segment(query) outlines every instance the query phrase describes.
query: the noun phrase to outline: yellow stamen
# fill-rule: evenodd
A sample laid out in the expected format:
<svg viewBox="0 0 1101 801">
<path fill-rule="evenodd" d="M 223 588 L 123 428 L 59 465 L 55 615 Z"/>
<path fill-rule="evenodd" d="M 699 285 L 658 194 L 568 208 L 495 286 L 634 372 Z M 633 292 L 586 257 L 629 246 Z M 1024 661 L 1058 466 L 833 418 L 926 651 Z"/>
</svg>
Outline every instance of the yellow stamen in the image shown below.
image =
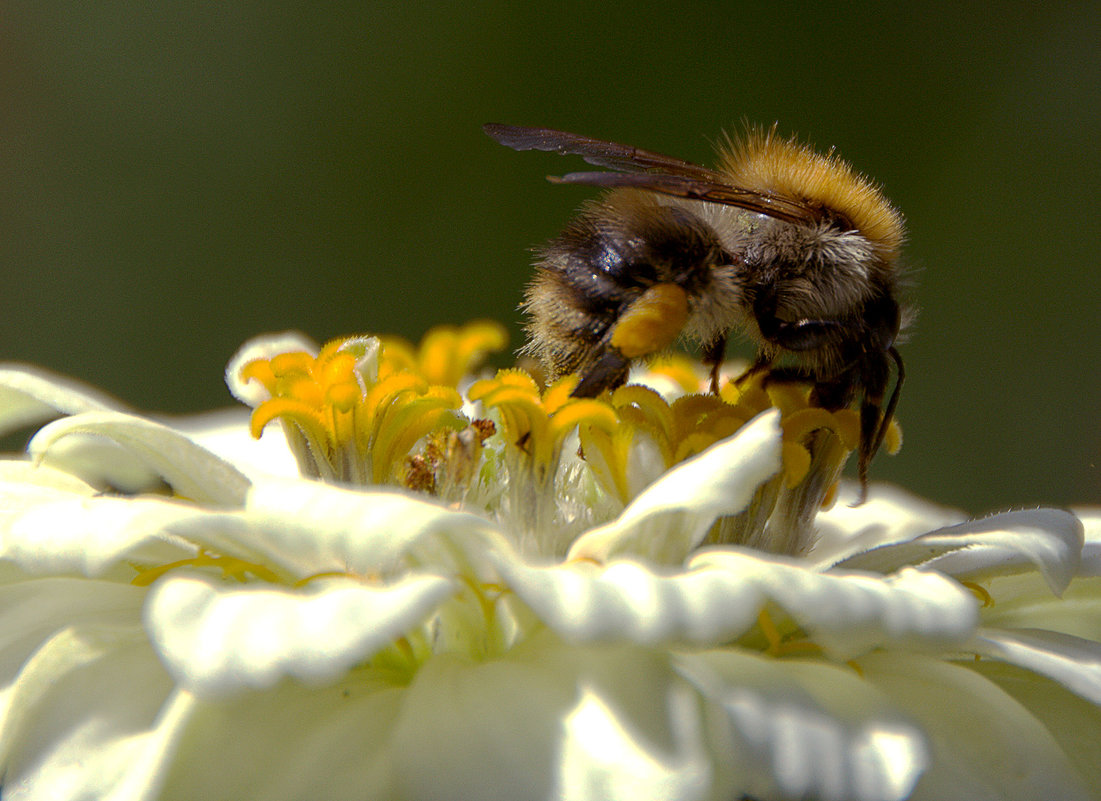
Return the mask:
<svg viewBox="0 0 1101 801">
<path fill-rule="evenodd" d="M 961 580 L 959 583 L 966 588 L 980 600 L 982 604 L 982 608 L 987 608 L 993 606 L 995 602 L 993 597 L 988 590 L 976 583 L 964 580 Z"/>
<path fill-rule="evenodd" d="M 701 381 L 701 377 L 697 370 L 699 362 L 679 353 L 665 355 L 655 359 L 650 363 L 648 368 L 651 373 L 671 379 L 685 393 L 699 393 L 705 389 Z"/>
<path fill-rule="evenodd" d="M 782 460 L 784 468 L 785 483 L 788 488 L 793 488 L 802 482 L 810 468 L 812 460 L 811 453 L 800 443 L 785 440 L 782 444 Z"/>
<path fill-rule="evenodd" d="M 834 413 L 818 407 L 807 407 L 793 413 L 782 419 L 781 423 L 785 440 L 800 442 L 808 438 L 814 431 L 822 429 L 830 430 L 838 435 L 847 450 L 854 450 L 859 440 L 859 420 L 855 420 L 855 427 L 847 423 L 846 418 L 853 419 L 853 415 L 843 415 L 844 410 Z"/>
<path fill-rule="evenodd" d="M 815 643 L 802 637 L 801 633 L 797 630 L 789 634 L 782 634 L 773 619 L 767 608 L 762 608 L 758 615 L 758 625 L 768 644 L 765 653 L 771 656 L 778 658 L 795 654 L 821 653 L 821 647 Z"/>
<path fill-rule="evenodd" d="M 346 571 L 326 571 L 307 576 L 292 583 L 292 587 L 297 588 L 301 588 L 314 581 L 329 578 L 343 578 L 354 577 Z"/>
<path fill-rule="evenodd" d="M 782 415 L 786 416 L 808 407 L 809 403 L 810 388 L 809 384 L 792 382 L 779 381 L 766 384 L 764 389 L 771 405 L 781 410 Z"/>
<path fill-rule="evenodd" d="M 287 419 L 307 431 L 316 439 L 323 442 L 329 437 L 328 422 L 318 410 L 296 400 L 281 398 L 277 398 L 265 402 L 254 410 L 250 420 L 250 434 L 258 440 L 264 427 L 273 420 L 279 418 Z"/>
<path fill-rule="evenodd" d="M 245 364 L 240 371 L 240 377 L 242 382 L 246 383 L 252 380 L 259 382 L 270 394 L 275 392 L 276 378 L 269 360 L 257 359 Z"/>
<path fill-rule="evenodd" d="M 501 370 L 495 378 L 478 381 L 468 391 L 469 399 L 481 402 L 485 409 L 495 409 L 500 417 L 506 443 L 523 453 L 539 476 L 549 477 L 558 461 L 563 441 L 579 424 L 610 432 L 619 424 L 615 413 L 605 400 L 572 398 L 569 393 L 576 386 L 577 376 L 567 376 L 540 393 L 533 379 L 519 370 Z"/>
<path fill-rule="evenodd" d="M 281 419 L 304 474 L 353 483 L 381 483 L 402 479 L 406 458 L 425 436 L 438 429 L 462 430 L 470 423 L 460 412 L 463 400 L 454 387 L 472 365 L 492 349 L 504 344 L 504 329 L 496 324 L 476 323 L 460 328 L 433 329 L 417 353 L 390 339 L 380 355 L 378 340 L 362 337 L 331 341 L 316 356 L 296 350 L 246 364 L 240 377 L 257 379 L 273 396 L 255 407 L 249 429 L 256 438 L 271 421 Z"/>
<path fill-rule="evenodd" d="M 616 390 L 612 396 L 612 403 L 621 422 L 627 427 L 647 434 L 659 447 L 666 467 L 671 466 L 674 462 L 673 450 L 676 433 L 675 429 L 676 423 L 671 407 L 659 394 L 647 387 L 636 385 L 627 385 Z"/>
<path fill-rule="evenodd" d="M 148 586 L 170 571 L 190 567 L 217 567 L 222 573 L 223 578 L 231 578 L 240 582 L 245 582 L 250 574 L 263 581 L 274 583 L 279 582 L 279 577 L 271 570 L 265 566 L 234 557 L 217 555 L 201 550 L 197 556 L 173 562 L 153 568 L 141 569 L 131 581 L 134 586 Z"/>
<path fill-rule="evenodd" d="M 508 337 L 504 327 L 494 321 L 476 320 L 461 326 L 437 326 L 427 332 L 419 347 L 415 349 L 406 341 L 392 337 L 384 338 L 380 374 L 407 371 L 417 372 L 430 384 L 455 387 L 468 375 L 480 366 L 486 355 L 505 349 Z"/>
</svg>

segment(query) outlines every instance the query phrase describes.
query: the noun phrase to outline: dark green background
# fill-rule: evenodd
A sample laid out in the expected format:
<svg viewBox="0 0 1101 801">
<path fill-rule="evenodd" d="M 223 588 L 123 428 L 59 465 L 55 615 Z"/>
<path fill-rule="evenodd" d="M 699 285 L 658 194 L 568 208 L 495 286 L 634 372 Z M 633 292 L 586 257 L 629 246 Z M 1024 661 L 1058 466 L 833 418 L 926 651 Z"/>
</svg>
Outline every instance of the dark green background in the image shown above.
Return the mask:
<svg viewBox="0 0 1101 801">
<path fill-rule="evenodd" d="M 6 284 L 0 302 L 0 357 L 35 362 L 95 383 L 141 407 L 182 412 L 227 404 L 222 366 L 243 339 L 260 332 L 297 327 L 320 339 L 366 329 L 417 336 L 430 324 L 490 315 L 518 329 L 517 301 L 529 270 L 527 249 L 555 233 L 590 190 L 549 186 L 542 176 L 580 166 L 550 155 L 511 153 L 483 137 L 480 124 L 492 120 L 560 127 L 708 162 L 718 132 L 748 118 L 829 146 L 881 181 L 908 218 L 920 319 L 905 353 L 910 376 L 900 410 L 907 443 L 899 457 L 877 459 L 873 473 L 975 513 L 1007 506 L 1101 502 L 1098 246 L 1100 17 L 1097 4 L 911 4 L 903 10 L 762 3 L 349 3 L 58 1 L 6 3 L 0 22 L 0 259 Z"/>
</svg>

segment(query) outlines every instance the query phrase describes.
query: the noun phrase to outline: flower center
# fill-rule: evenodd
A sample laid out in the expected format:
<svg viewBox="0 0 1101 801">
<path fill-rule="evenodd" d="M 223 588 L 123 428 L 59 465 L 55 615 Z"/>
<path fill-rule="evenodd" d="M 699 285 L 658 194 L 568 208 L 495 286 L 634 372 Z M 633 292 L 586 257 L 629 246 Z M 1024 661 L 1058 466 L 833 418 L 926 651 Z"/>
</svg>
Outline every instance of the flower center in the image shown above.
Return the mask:
<svg viewBox="0 0 1101 801">
<path fill-rule="evenodd" d="M 844 463 L 860 441 L 859 415 L 852 409 L 831 411 L 812 405 L 809 385 L 773 380 L 760 371 L 726 382 L 718 395 L 704 392 L 699 366 L 684 357 L 664 357 L 650 366 L 652 381 L 677 399 L 669 401 L 652 387 L 631 383 L 596 398 L 572 398 L 579 377 L 565 375 L 543 390 L 529 373 L 512 368 L 473 382 L 471 374 L 489 352 L 505 346 L 504 328 L 487 321 L 432 329 L 418 347 L 397 338 L 356 337 L 332 341 L 315 353 L 300 348 L 244 360 L 236 371 L 241 384 L 256 383 L 263 391 L 244 400 L 254 404 L 250 430 L 257 437 L 270 422 L 279 420 L 303 475 L 346 484 L 403 486 L 495 518 L 520 535 L 522 551 L 561 555 L 586 527 L 607 522 L 666 471 L 731 435 L 766 408 L 779 408 L 782 418 L 782 472 L 761 486 L 746 512 L 715 524 L 710 541 L 742 544 L 784 554 L 803 554 L 813 545 L 813 517 L 833 500 Z M 892 420 L 885 445 L 890 453 L 898 449 L 898 427 Z"/>
</svg>

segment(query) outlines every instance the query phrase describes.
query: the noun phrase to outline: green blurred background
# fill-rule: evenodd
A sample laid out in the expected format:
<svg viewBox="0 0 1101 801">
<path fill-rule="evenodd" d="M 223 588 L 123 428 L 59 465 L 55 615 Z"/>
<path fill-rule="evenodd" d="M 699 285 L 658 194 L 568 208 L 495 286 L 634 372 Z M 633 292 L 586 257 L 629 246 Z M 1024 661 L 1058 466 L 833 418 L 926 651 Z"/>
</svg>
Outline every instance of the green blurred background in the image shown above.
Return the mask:
<svg viewBox="0 0 1101 801">
<path fill-rule="evenodd" d="M 0 22 L 0 259 L 6 284 L 0 300 L 0 358 L 34 362 L 97 384 L 140 407 L 180 413 L 229 404 L 222 367 L 241 341 L 257 333 L 298 327 L 319 339 L 366 330 L 417 336 L 434 323 L 488 316 L 509 323 L 519 344 L 517 303 L 529 270 L 529 248 L 554 234 L 591 190 L 549 186 L 542 176 L 579 167 L 554 155 L 508 152 L 483 136 L 479 125 L 490 120 L 564 128 L 708 162 L 718 134 L 743 120 L 772 123 L 841 154 L 881 182 L 907 216 L 920 319 L 904 353 L 910 373 L 900 410 L 907 441 L 898 457 L 877 459 L 872 474 L 975 513 L 1012 506 L 1101 502 L 1101 392 L 1098 264 L 1100 16 L 1098 4 L 913 4 L 898 10 L 753 2 L 413 4 L 36 0 L 6 3 Z"/>
</svg>

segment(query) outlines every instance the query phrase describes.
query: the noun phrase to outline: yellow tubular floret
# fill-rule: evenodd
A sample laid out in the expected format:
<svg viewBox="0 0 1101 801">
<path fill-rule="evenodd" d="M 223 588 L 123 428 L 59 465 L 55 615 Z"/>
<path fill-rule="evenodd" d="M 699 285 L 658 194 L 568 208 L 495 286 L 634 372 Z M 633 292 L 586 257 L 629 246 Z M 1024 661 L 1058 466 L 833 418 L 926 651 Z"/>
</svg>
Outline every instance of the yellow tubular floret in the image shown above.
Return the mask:
<svg viewBox="0 0 1101 801">
<path fill-rule="evenodd" d="M 250 421 L 250 434 L 258 440 L 264 427 L 274 419 L 286 419 L 301 428 L 309 436 L 320 442 L 325 442 L 330 436 L 328 422 L 320 411 L 299 401 L 285 398 L 277 398 L 265 402 L 253 411 Z"/>
<path fill-rule="evenodd" d="M 246 385 L 250 380 L 254 380 L 261 384 L 271 395 L 275 392 L 276 378 L 269 359 L 255 359 L 242 366 L 239 373 L 240 381 Z"/>
<path fill-rule="evenodd" d="M 670 379 L 685 393 L 698 393 L 704 389 L 700 374 L 697 369 L 699 363 L 685 355 L 680 353 L 671 353 L 654 359 L 648 367 L 650 373 Z"/>
<path fill-rule="evenodd" d="M 508 338 L 506 329 L 495 321 L 479 320 L 460 326 L 438 326 L 429 330 L 417 348 L 398 338 L 387 338 L 383 340 L 382 372 L 386 374 L 408 370 L 417 372 L 430 384 L 454 387 L 480 365 L 488 354 L 502 350 L 506 347 Z"/>
</svg>

